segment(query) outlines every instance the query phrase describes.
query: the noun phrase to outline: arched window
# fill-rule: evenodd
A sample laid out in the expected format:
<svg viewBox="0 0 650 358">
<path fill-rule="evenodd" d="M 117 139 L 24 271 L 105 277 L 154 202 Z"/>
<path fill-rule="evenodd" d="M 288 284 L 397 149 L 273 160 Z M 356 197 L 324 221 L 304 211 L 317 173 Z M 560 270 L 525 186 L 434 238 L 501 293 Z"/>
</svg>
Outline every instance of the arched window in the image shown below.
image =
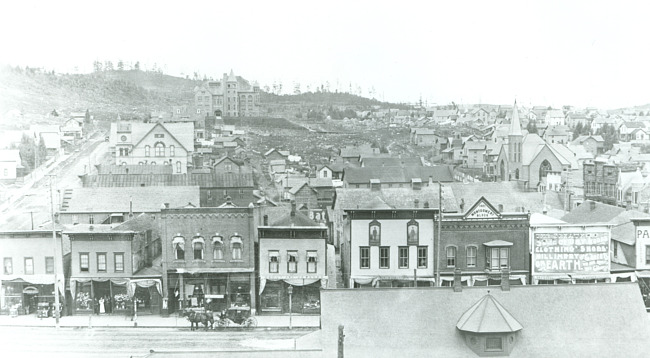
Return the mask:
<svg viewBox="0 0 650 358">
<path fill-rule="evenodd" d="M 171 157 L 175 156 L 175 147 L 174 145 L 170 145 L 170 156 L 173 156 Z"/>
<path fill-rule="evenodd" d="M 545 178 L 547 175 L 552 169 L 551 164 L 547 161 L 549 160 L 544 160 L 541 164 L 539 170 L 539 181 L 541 182 L 543 178 Z"/>
<path fill-rule="evenodd" d="M 237 233 L 230 238 L 231 252 L 232 257 L 230 258 L 233 260 L 242 260 L 242 255 L 243 247 L 242 238 Z"/>
<path fill-rule="evenodd" d="M 212 237 L 213 256 L 213 260 L 223 260 L 223 238 L 218 234 Z"/>
<path fill-rule="evenodd" d="M 157 162 L 153 161 L 152 160 L 151 165 L 156 165 L 156 163 Z"/>
<path fill-rule="evenodd" d="M 203 238 L 198 234 L 193 238 L 192 242 L 194 257 L 195 260 L 203 260 L 203 254 L 205 242 Z"/>
<path fill-rule="evenodd" d="M 176 171 L 177 173 L 181 173 L 181 167 L 182 169 L 181 165 L 182 165 L 180 161 L 177 161 L 176 164 Z"/>
<path fill-rule="evenodd" d="M 145 156 L 148 157 L 150 156 L 150 147 L 151 146 L 147 145 L 145 147 Z"/>
<path fill-rule="evenodd" d="M 161 157 L 165 156 L 165 147 L 163 143 L 161 142 L 157 142 L 154 147 L 156 157 Z"/>
<path fill-rule="evenodd" d="M 178 233 L 173 239 L 172 244 L 174 252 L 175 258 L 177 260 L 184 260 L 184 253 L 185 239 Z"/>
</svg>

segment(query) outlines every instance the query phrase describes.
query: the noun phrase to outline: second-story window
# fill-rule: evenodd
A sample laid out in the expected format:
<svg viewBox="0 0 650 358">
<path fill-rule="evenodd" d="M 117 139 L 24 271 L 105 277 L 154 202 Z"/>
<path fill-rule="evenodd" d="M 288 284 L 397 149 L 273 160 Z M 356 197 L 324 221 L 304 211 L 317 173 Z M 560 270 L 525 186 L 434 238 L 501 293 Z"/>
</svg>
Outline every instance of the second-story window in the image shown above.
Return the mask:
<svg viewBox="0 0 650 358">
<path fill-rule="evenodd" d="M 89 270 L 89 254 L 87 253 L 80 253 L 79 259 L 80 261 L 80 272 L 88 272 Z"/>
<path fill-rule="evenodd" d="M 146 145 L 144 149 L 145 149 L 145 156 L 148 157 L 150 156 L 150 146 L 148 145 Z"/>
<path fill-rule="evenodd" d="M 203 237 L 202 237 L 198 235 L 194 237 L 192 241 L 194 257 L 195 260 L 203 260 L 204 255 L 203 257 L 204 245 L 205 243 Z"/>
<path fill-rule="evenodd" d="M 360 247 L 360 268 L 365 269 L 369 269 L 370 267 L 370 247 Z"/>
<path fill-rule="evenodd" d="M 13 269 L 12 258 L 8 257 L 5 257 L 3 261 L 3 266 L 4 274 L 7 275 L 12 275 L 13 273 Z"/>
<path fill-rule="evenodd" d="M 25 260 L 25 274 L 30 274 L 28 275 L 34 274 L 34 265 L 33 258 L 31 257 L 26 257 Z"/>
<path fill-rule="evenodd" d="M 307 251 L 307 273 L 316 273 L 317 271 L 317 266 L 318 256 L 317 251 Z"/>
<path fill-rule="evenodd" d="M 287 251 L 287 272 L 290 273 L 297 273 L 298 257 L 298 252 L 296 251 Z"/>
<path fill-rule="evenodd" d="M 476 267 L 477 249 L 477 247 L 473 246 L 468 246 L 466 249 L 466 253 L 467 267 Z"/>
<path fill-rule="evenodd" d="M 455 267 L 456 263 L 456 247 L 450 246 L 446 248 L 447 266 L 448 267 Z"/>
<path fill-rule="evenodd" d="M 114 256 L 114 271 L 117 272 L 124 272 L 124 253 L 115 253 Z"/>
<path fill-rule="evenodd" d="M 388 269 L 390 264 L 390 247 L 380 247 L 379 250 L 379 268 Z"/>
<path fill-rule="evenodd" d="M 173 156 L 171 157 L 175 156 L 175 147 L 174 145 L 170 145 L 170 156 Z"/>
<path fill-rule="evenodd" d="M 401 268 L 408 268 L 409 266 L 409 248 L 410 247 L 407 246 L 403 247 L 399 247 L 398 250 L 398 267 Z"/>
<path fill-rule="evenodd" d="M 184 260 L 185 246 L 185 239 L 180 234 L 175 237 L 174 238 L 172 242 L 174 253 L 175 259 L 178 260 Z"/>
<path fill-rule="evenodd" d="M 97 253 L 97 271 L 100 272 L 106 272 L 106 253 Z"/>
<path fill-rule="evenodd" d="M 243 245 L 241 237 L 237 235 L 231 237 L 231 259 L 234 260 L 242 260 L 242 253 L 243 249 L 242 247 Z"/>
<path fill-rule="evenodd" d="M 216 235 L 212 237 L 213 255 L 213 260 L 222 260 L 224 259 L 223 252 L 223 239 L 220 235 Z"/>
<path fill-rule="evenodd" d="M 159 142 L 157 143 L 156 143 L 154 147 L 155 155 L 157 157 L 161 157 L 165 156 L 165 147 L 163 143 Z"/>
<path fill-rule="evenodd" d="M 280 254 L 278 250 L 270 250 L 269 253 L 269 273 L 277 273 L 279 272 L 279 268 Z"/>
</svg>

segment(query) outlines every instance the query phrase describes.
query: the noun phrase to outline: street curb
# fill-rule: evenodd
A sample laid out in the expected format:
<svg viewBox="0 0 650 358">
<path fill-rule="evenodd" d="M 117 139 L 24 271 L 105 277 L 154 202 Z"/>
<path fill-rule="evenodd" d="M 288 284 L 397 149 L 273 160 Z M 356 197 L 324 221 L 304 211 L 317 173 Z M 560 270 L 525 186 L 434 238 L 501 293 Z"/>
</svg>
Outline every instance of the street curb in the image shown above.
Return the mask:
<svg viewBox="0 0 650 358">
<path fill-rule="evenodd" d="M 239 332 L 252 331 L 307 331 L 320 330 L 320 327 L 294 327 L 291 329 L 288 327 L 257 327 L 253 328 L 237 327 L 230 327 L 228 328 L 216 328 L 208 329 L 207 332 L 224 332 L 233 331 Z M 103 326 L 99 325 L 91 327 L 84 325 L 72 326 L 64 325 L 59 328 L 86 329 L 119 329 L 123 328 L 144 329 L 160 328 L 167 329 L 177 329 L 190 331 L 190 326 L 146 326 L 138 325 L 137 327 L 133 326 Z M 37 325 L 20 325 L 0 325 L 0 327 L 19 327 L 42 328 L 57 328 L 53 326 Z M 202 328 L 195 331 L 206 332 L 206 330 Z"/>
</svg>

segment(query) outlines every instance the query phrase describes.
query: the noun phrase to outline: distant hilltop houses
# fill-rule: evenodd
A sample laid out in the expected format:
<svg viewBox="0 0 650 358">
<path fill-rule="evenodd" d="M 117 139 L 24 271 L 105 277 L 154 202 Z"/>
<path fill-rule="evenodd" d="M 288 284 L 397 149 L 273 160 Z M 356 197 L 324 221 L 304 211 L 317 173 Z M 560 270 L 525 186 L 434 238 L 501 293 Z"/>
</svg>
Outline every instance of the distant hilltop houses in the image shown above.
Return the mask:
<svg viewBox="0 0 650 358">
<path fill-rule="evenodd" d="M 260 115 L 260 88 L 257 82 L 251 83 L 245 79 L 239 76 L 235 76 L 232 69 L 229 74 L 224 73 L 221 81 L 208 81 L 194 88 L 194 98 L 196 109 L 196 113 L 201 115 L 236 117 L 256 117 Z"/>
</svg>

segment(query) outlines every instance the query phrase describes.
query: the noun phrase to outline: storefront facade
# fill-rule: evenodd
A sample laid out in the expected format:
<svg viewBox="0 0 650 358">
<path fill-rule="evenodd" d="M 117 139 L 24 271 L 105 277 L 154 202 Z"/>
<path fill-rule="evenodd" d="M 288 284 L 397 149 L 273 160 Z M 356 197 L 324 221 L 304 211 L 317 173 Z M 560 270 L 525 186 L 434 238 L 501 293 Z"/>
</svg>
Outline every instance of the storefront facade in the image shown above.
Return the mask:
<svg viewBox="0 0 650 358">
<path fill-rule="evenodd" d="M 56 246 L 52 236 L 52 231 L 14 231 L 10 232 L 0 232 L 1 257 L 3 265 L 0 275 L 0 314 L 32 314 L 36 312 L 38 305 L 47 303 L 50 307 L 54 307 L 55 296 L 55 267 L 58 274 L 60 303 L 64 303 L 64 277 L 61 240 L 61 233 L 56 231 Z"/>
<path fill-rule="evenodd" d="M 327 228 L 320 225 L 302 213 L 294 211 L 290 215 L 269 226 L 262 226 L 258 228 L 259 242 L 259 312 L 263 314 L 277 314 L 290 312 L 304 314 L 320 314 L 320 289 L 326 287 L 328 282 L 327 269 Z"/>
<path fill-rule="evenodd" d="M 137 310 L 137 314 L 160 314 L 162 302 L 162 283 L 160 275 L 139 276 L 136 271 L 142 267 L 142 238 L 137 231 L 113 229 L 108 225 L 78 225 L 64 232 L 71 240 L 71 276 L 69 282 L 69 289 L 72 300 L 71 309 L 74 314 L 117 314 L 132 315 Z"/>
<path fill-rule="evenodd" d="M 611 225 L 601 224 L 548 224 L 531 226 L 531 233 L 532 284 L 545 284 L 549 285 L 608 282 L 612 281 L 610 254 L 611 233 L 610 231 Z M 622 274 L 622 278 L 630 277 L 635 275 L 631 274 Z"/>
<path fill-rule="evenodd" d="M 439 209 L 421 208 L 423 209 L 375 210 L 346 210 L 349 222 L 349 258 L 343 258 L 349 260 L 349 276 L 345 278 L 350 288 L 373 287 L 393 287 L 434 286 L 434 247 L 436 235 L 435 230 L 436 226 L 434 221 Z"/>
<path fill-rule="evenodd" d="M 450 214 L 443 214 L 441 230 L 440 247 L 438 254 L 439 266 L 441 274 L 441 286 L 453 286 L 454 271 L 459 269 L 461 273 L 461 284 L 465 286 L 500 286 L 503 278 L 502 272 L 507 272 L 510 285 L 525 285 L 529 279 L 529 225 L 530 221 L 528 213 L 501 213 L 482 196 L 466 213 Z"/>
<path fill-rule="evenodd" d="M 199 208 L 165 209 L 161 212 L 160 229 L 162 238 L 164 295 L 163 302 L 163 314 L 179 311 L 190 308 L 207 308 L 217 311 L 233 307 L 250 310 L 253 315 L 256 307 L 255 286 L 255 241 L 256 237 L 253 208 L 241 208 L 226 207 L 222 208 Z"/>
</svg>

